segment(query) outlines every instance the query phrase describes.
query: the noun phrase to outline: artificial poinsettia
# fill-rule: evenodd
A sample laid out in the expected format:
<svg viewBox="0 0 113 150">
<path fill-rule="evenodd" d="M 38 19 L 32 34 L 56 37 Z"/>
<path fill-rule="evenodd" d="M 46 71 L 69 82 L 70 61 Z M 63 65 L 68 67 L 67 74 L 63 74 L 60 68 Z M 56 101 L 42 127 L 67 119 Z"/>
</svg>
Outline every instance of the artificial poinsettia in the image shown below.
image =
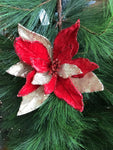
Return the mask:
<svg viewBox="0 0 113 150">
<path fill-rule="evenodd" d="M 52 48 L 51 44 L 48 39 L 27 29 L 19 24 L 18 27 L 19 37 L 15 39 L 14 45 L 15 51 L 21 61 L 11 67 L 6 71 L 9 73 L 16 76 L 25 77 L 26 79 L 26 83 L 19 92 L 18 96 L 23 98 L 20 108 L 17 115 L 21 115 L 27 113 L 36 109 L 41 106 L 42 103 L 48 98 L 49 94 L 53 92 L 56 96 L 65 101 L 70 105 L 81 112 L 82 112 L 84 107 L 83 102 L 83 97 L 81 93 L 88 92 L 103 91 L 103 85 L 97 77 L 92 71 L 98 68 L 98 66 L 96 63 L 92 62 L 85 58 L 81 58 L 73 59 L 72 58 L 78 51 L 79 45 L 77 41 L 77 33 L 80 26 L 80 19 L 74 25 L 59 32 L 56 38 L 55 37 L 53 48 Z"/>
</svg>

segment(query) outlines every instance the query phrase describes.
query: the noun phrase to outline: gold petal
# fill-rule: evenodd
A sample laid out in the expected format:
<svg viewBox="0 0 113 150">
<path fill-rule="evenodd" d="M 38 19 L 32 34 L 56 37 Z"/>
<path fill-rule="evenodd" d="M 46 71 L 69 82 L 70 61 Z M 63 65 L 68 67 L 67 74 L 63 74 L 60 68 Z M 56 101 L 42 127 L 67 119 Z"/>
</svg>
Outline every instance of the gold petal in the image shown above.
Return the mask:
<svg viewBox="0 0 113 150">
<path fill-rule="evenodd" d="M 78 68 L 78 66 L 72 64 L 68 64 L 66 63 L 62 65 L 58 73 L 60 77 L 67 78 L 72 76 L 73 75 L 81 74 L 83 72 L 79 69 L 81 68 Z"/>
<path fill-rule="evenodd" d="M 23 115 L 30 112 L 35 110 L 40 107 L 47 98 L 48 98 L 49 94 L 45 95 L 44 93 L 44 89 L 43 86 L 40 86 L 38 89 L 31 93 L 26 96 L 24 96 L 22 97 L 22 101 L 18 112 L 17 115 L 18 116 Z"/>
<path fill-rule="evenodd" d="M 52 47 L 50 41 L 45 37 L 41 35 L 27 29 L 23 26 L 20 24 L 18 24 L 18 31 L 19 35 L 23 40 L 27 40 L 32 42 L 33 41 L 38 41 L 42 43 L 47 49 L 50 56 L 51 58 L 52 56 Z"/>
<path fill-rule="evenodd" d="M 20 62 L 18 62 L 18 63 L 12 66 L 7 70 L 5 71 L 10 74 L 18 77 L 22 77 L 25 78 L 28 73 L 32 70 L 32 69 L 33 68 L 28 65 L 24 63 Z"/>
<path fill-rule="evenodd" d="M 40 85 L 47 84 L 50 80 L 52 76 L 47 74 L 48 73 L 36 73 L 34 76 L 32 83 L 34 85 Z"/>
<path fill-rule="evenodd" d="M 72 81 L 75 87 L 82 93 L 87 93 L 99 91 L 103 91 L 104 90 L 104 86 L 103 85 L 96 75 L 92 72 L 87 73 L 83 78 L 71 78 Z"/>
</svg>

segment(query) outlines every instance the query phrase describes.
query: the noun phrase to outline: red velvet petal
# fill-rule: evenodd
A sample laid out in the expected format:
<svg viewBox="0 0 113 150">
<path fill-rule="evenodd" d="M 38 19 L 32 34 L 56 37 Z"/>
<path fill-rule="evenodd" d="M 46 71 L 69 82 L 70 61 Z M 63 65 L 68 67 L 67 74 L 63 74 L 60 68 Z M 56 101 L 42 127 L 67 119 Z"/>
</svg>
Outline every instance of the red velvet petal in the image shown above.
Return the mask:
<svg viewBox="0 0 113 150">
<path fill-rule="evenodd" d="M 83 98 L 82 94 L 75 88 L 72 82 L 68 77 L 68 79 L 64 79 L 60 77 L 58 77 L 58 78 L 54 92 L 56 96 L 60 98 L 65 100 L 66 102 L 77 110 L 79 110 L 81 112 L 83 111 L 84 105 L 82 100 Z"/>
<path fill-rule="evenodd" d="M 31 83 L 36 72 L 34 69 L 32 72 L 31 70 L 30 74 L 29 72 L 26 78 L 26 83 L 25 84 L 19 92 L 17 96 L 20 97 L 24 96 L 32 92 L 38 88 L 40 86 L 38 85 L 32 85 Z"/>
<path fill-rule="evenodd" d="M 79 59 L 75 59 L 70 62 L 72 64 L 76 65 L 80 68 L 83 73 L 78 75 L 74 75 L 73 77 L 82 77 L 87 73 L 92 71 L 100 67 L 96 64 L 97 63 L 91 62 L 90 63 L 89 59 L 83 58 L 77 58 Z"/>
<path fill-rule="evenodd" d="M 56 84 L 57 77 L 53 76 L 48 84 L 45 84 L 44 87 L 45 94 L 49 94 L 53 92 Z"/>
<path fill-rule="evenodd" d="M 63 52 L 63 50 L 61 54 L 60 52 L 60 55 L 57 56 L 57 58 L 59 61 L 61 65 L 65 63 L 67 63 L 72 59 L 71 55 L 70 50 L 67 50 Z"/>
<path fill-rule="evenodd" d="M 14 43 L 15 50 L 17 55 L 19 56 L 20 60 L 21 60 L 29 65 L 33 65 L 31 64 L 31 60 L 35 58 L 39 58 L 43 59 L 48 62 L 50 61 L 50 58 L 47 50 L 40 42 L 36 41 L 32 42 L 24 40 L 21 40 L 23 39 L 19 37 L 17 38 L 16 39 Z"/>
<path fill-rule="evenodd" d="M 38 58 L 37 59 L 33 59 L 32 62 L 33 69 L 34 67 L 38 73 L 39 72 L 43 73 L 48 71 L 49 69 L 49 62 L 48 64 L 45 60 Z"/>
<path fill-rule="evenodd" d="M 71 58 L 78 52 L 79 45 L 77 41 L 77 33 L 80 26 L 80 20 L 78 20 L 75 24 L 70 27 L 65 29 L 58 33 L 57 37 L 55 38 L 54 45 L 53 55 L 54 59 L 58 58 L 59 56 L 60 55 L 62 59 L 66 59 L 65 58 L 67 54 L 67 50 L 70 54 Z"/>
</svg>

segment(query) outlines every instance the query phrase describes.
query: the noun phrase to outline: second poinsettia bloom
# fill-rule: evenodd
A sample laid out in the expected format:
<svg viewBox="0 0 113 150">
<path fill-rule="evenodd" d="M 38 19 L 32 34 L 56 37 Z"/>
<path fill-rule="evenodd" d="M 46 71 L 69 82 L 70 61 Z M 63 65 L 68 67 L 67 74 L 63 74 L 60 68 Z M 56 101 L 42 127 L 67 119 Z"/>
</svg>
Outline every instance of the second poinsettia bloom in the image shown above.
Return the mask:
<svg viewBox="0 0 113 150">
<path fill-rule="evenodd" d="M 38 96 L 46 95 L 46 96 L 53 92 L 56 96 L 65 101 L 70 105 L 81 112 L 82 112 L 84 107 L 83 102 L 83 97 L 81 93 L 99 91 L 103 90 L 103 85 L 97 77 L 92 71 L 98 68 L 98 66 L 96 63 L 92 62 L 85 58 L 72 59 L 73 56 L 77 54 L 79 46 L 77 39 L 77 33 L 80 26 L 80 19 L 75 24 L 70 27 L 65 29 L 58 33 L 57 37 L 55 38 L 53 48 L 48 40 L 44 37 L 40 35 L 30 31 L 23 27 L 24 26 L 19 25 L 19 33 L 20 37 L 16 38 L 14 45 L 16 53 L 21 61 L 20 63 L 16 64 L 20 68 L 21 75 L 15 66 L 17 72 L 16 76 L 22 76 L 26 77 L 26 83 L 19 92 L 17 96 L 28 98 L 30 102 L 34 100 L 33 99 L 38 92 Z M 15 75 L 15 73 L 11 73 L 11 67 L 7 72 L 11 74 Z M 21 108 L 20 114 L 25 114 L 23 113 Z M 41 89 L 41 92 L 38 90 L 36 89 Z M 38 91 L 35 94 L 34 91 Z M 43 92 L 42 90 L 43 86 Z"/>
</svg>

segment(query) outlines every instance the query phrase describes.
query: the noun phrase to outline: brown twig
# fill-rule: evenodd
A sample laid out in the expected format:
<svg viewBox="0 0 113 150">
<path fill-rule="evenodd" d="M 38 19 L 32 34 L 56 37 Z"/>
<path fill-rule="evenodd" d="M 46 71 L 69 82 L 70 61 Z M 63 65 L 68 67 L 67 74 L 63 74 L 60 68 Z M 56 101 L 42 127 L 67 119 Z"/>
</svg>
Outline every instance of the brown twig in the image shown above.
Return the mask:
<svg viewBox="0 0 113 150">
<path fill-rule="evenodd" d="M 4 7 L 13 9 L 18 10 L 29 11 L 33 11 L 38 7 L 40 7 L 45 4 L 51 1 L 52 0 L 48 0 L 44 2 L 35 7 L 31 9 L 22 8 L 10 6 L 11 5 L 4 5 L 0 4 L 0 7 Z"/>
<path fill-rule="evenodd" d="M 89 29 L 81 24 L 81 26 L 80 24 L 81 28 L 85 29 L 85 30 L 91 34 L 98 36 L 100 36 L 104 34 L 104 32 L 105 34 L 107 30 L 113 21 L 113 17 L 112 16 L 108 24 L 103 32 L 97 33 Z M 67 19 L 63 20 L 63 22 L 68 22 L 73 23 L 70 19 Z"/>
<path fill-rule="evenodd" d="M 51 1 L 52 0 L 48 0 L 44 2 L 33 8 L 32 10 L 32 12 L 35 8 L 40 7 L 45 4 Z"/>
<path fill-rule="evenodd" d="M 90 33 L 94 35 L 99 36 L 103 35 L 107 30 L 111 24 L 113 20 L 113 17 L 112 17 L 107 26 L 103 32 L 99 33 L 94 32 L 82 25 L 81 26 L 81 27 Z"/>
<path fill-rule="evenodd" d="M 62 29 L 62 15 L 61 17 L 62 9 L 62 1 L 60 0 L 57 1 L 57 5 L 58 19 L 57 25 L 58 27 L 58 31 L 61 31 Z"/>
<path fill-rule="evenodd" d="M 8 5 L 4 5 L 0 4 L 0 7 L 4 7 L 13 9 L 17 10 L 30 11 L 32 9 L 27 9 L 23 8 L 15 7 Z"/>
</svg>

